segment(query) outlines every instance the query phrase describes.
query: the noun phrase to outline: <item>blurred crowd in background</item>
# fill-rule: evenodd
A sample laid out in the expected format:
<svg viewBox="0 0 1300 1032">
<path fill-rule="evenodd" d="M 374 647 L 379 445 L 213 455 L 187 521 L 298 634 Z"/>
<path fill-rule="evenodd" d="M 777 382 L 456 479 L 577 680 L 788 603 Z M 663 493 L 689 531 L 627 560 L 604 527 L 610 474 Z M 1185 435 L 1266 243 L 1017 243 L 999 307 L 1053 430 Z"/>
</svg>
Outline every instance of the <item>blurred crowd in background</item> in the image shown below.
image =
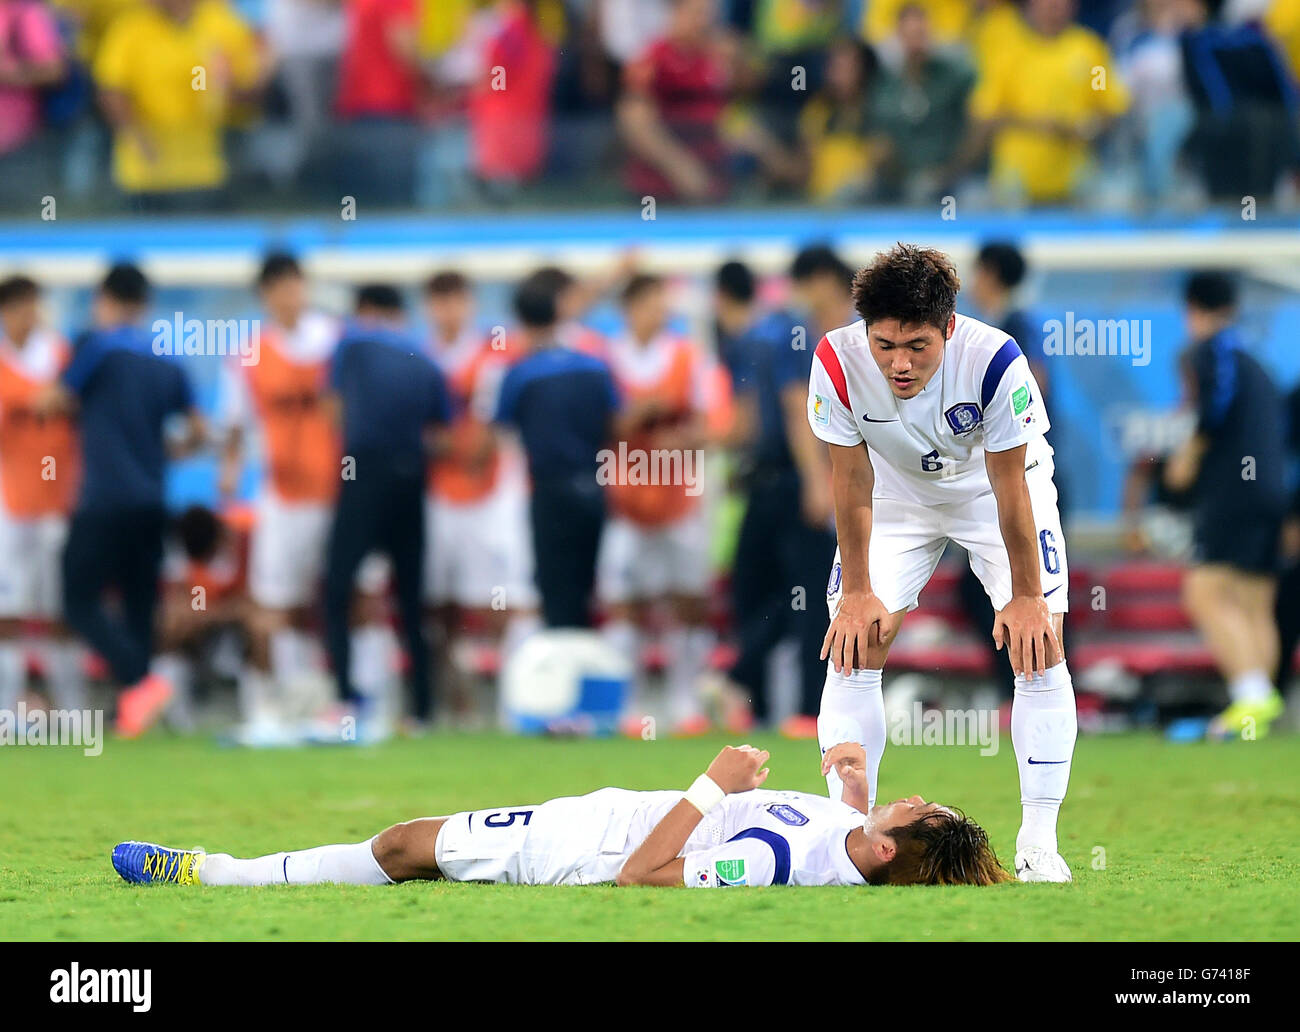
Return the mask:
<svg viewBox="0 0 1300 1032">
<path fill-rule="evenodd" d="M 52 327 L 40 285 L 19 274 L 0 286 L 0 710 L 36 688 L 62 708 L 85 704 L 88 679 L 119 688 L 118 731 L 136 735 L 159 716 L 186 730 L 217 704 L 244 745 L 337 739 L 350 719 L 374 736 L 427 727 L 435 712 L 452 721 L 497 721 L 494 681 L 540 628 L 593 628 L 634 673 L 622 710 L 629 734 L 644 735 L 650 713 L 664 734 L 775 723 L 793 737 L 815 737 L 826 617 L 822 594 L 835 546 L 827 457 L 806 425 L 807 382 L 817 339 L 853 319 L 850 265 L 829 245 L 809 244 L 780 277 L 759 277 L 741 260 L 721 263 L 708 282 L 704 322 L 685 318 L 681 282 L 646 272 L 630 254 L 593 279 L 539 267 L 497 302 L 456 268 L 432 271 L 415 292 L 373 283 L 330 312 L 293 254 L 269 254 L 250 290 L 259 308 L 253 348 L 236 321 L 196 321 L 195 350 L 177 346 L 182 327 L 132 264 L 114 265 L 94 293 L 85 326 Z M 1239 285 L 1227 273 L 1200 272 L 1179 293 L 1184 338 L 1159 344 L 1183 355 L 1180 411 L 1159 418 L 1182 429 L 1134 452 L 1109 545 L 1070 537 L 1073 603 L 1067 632 L 1085 728 L 1214 711 L 1225 685 L 1248 675 L 1285 688 L 1300 631 L 1300 503 L 1286 491 L 1300 400 L 1241 338 Z M 891 653 L 891 700 L 936 699 L 944 685 L 982 685 L 992 707 L 1008 695 L 1013 678 L 988 637 L 993 615 L 977 581 L 954 563 L 941 568 Z M 1013 243 L 990 241 L 965 270 L 959 309 L 1004 328 L 1022 344 L 1052 412 L 1096 361 L 1110 380 L 1125 355 L 1069 357 L 1044 345 L 1043 322 L 1024 306 L 1027 259 Z M 216 484 L 206 505 L 169 502 L 167 459 L 199 449 L 213 462 Z M 1058 454 L 1057 478 L 1068 528 L 1072 485 L 1081 474 Z M 193 384 L 204 360 L 220 362 L 214 391 L 201 396 Z M 1050 442 L 1059 447 L 1071 424 L 1054 418 Z"/>
<path fill-rule="evenodd" d="M 81 211 L 336 208 L 348 196 L 363 205 L 444 209 L 475 205 L 604 203 L 753 201 L 930 205 L 950 196 L 984 209 L 1055 205 L 1186 210 L 1209 203 L 1295 206 L 1297 193 L 1297 77 L 1300 73 L 1300 0 L 695 0 L 0 0 L 0 207 L 35 214 L 48 196 Z"/>
</svg>

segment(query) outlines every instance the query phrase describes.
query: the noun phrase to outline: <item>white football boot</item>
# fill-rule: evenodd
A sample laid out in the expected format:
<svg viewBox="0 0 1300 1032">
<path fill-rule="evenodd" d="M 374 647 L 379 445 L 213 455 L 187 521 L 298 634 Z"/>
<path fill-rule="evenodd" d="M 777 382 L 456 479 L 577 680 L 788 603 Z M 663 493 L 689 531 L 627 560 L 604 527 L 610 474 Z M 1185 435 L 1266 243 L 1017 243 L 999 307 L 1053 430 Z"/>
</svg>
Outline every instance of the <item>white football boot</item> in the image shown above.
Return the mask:
<svg viewBox="0 0 1300 1032">
<path fill-rule="evenodd" d="M 1017 851 L 1014 862 L 1016 877 L 1021 882 L 1072 883 L 1072 873 L 1060 854 L 1035 846 L 1031 846 Z"/>
</svg>

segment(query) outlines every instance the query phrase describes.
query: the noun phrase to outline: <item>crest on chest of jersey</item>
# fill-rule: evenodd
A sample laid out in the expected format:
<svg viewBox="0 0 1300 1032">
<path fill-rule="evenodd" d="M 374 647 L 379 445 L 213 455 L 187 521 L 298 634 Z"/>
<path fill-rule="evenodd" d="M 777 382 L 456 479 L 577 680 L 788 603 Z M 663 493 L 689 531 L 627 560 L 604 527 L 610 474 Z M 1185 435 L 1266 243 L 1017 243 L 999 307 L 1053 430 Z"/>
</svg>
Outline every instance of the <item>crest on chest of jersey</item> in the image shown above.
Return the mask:
<svg viewBox="0 0 1300 1032">
<path fill-rule="evenodd" d="M 978 406 L 972 402 L 964 402 L 950 407 L 945 413 L 945 419 L 954 433 L 960 436 L 971 432 L 979 426 L 982 420 L 982 415 Z"/>
<path fill-rule="evenodd" d="M 808 824 L 808 817 L 793 807 L 783 803 L 772 803 L 767 806 L 768 812 L 775 818 L 788 825 L 796 827 Z"/>
</svg>

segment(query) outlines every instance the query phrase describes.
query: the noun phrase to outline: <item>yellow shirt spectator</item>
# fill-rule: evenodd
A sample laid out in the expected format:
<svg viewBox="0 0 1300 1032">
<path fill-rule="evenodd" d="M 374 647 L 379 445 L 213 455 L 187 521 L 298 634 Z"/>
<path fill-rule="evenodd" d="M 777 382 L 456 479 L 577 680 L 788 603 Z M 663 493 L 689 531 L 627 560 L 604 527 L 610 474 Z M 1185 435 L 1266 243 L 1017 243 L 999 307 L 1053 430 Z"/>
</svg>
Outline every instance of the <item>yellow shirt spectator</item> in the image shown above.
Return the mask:
<svg viewBox="0 0 1300 1032">
<path fill-rule="evenodd" d="M 983 76 L 998 61 L 1017 50 L 1022 43 L 1029 29 L 1016 5 L 1008 0 L 1002 0 L 991 5 L 973 19 L 969 31 L 969 41 L 973 63 L 978 74 Z"/>
<path fill-rule="evenodd" d="M 53 0 L 52 7 L 71 16 L 77 25 L 76 42 L 77 57 L 86 62 L 92 61 L 105 32 L 112 20 L 124 11 L 139 4 L 144 0 Z"/>
<path fill-rule="evenodd" d="M 814 97 L 802 108 L 798 123 L 799 133 L 808 155 L 810 165 L 807 189 L 812 200 L 823 202 L 857 199 L 866 194 L 873 184 L 881 151 L 871 136 L 869 104 L 866 99 L 856 109 L 844 106 L 836 107 L 825 97 Z"/>
<path fill-rule="evenodd" d="M 1300 0 L 1273 0 L 1264 17 L 1264 25 L 1269 35 L 1277 42 L 1279 50 L 1283 53 L 1293 78 L 1300 80 Z"/>
<path fill-rule="evenodd" d="M 224 184 L 227 174 L 221 135 L 232 114 L 232 90 L 253 88 L 259 76 L 259 50 L 253 33 L 224 0 L 197 0 L 185 21 L 176 21 L 152 2 L 121 14 L 109 27 L 94 63 L 93 76 L 100 89 L 118 92 L 128 103 L 136 132 L 116 130 L 113 154 L 114 178 L 122 188 L 131 192 L 211 189 Z"/>
<path fill-rule="evenodd" d="M 995 122 L 991 160 L 991 180 L 996 192 L 1038 204 L 1068 200 L 1079 186 L 1090 165 L 1092 143 L 1066 131 L 1083 130 L 1122 114 L 1129 105 L 1129 94 L 1112 66 L 1111 56 L 1104 42 L 1092 31 L 1073 24 L 1052 38 L 1026 29 L 1022 43 L 991 64 L 977 84 L 970 101 L 972 118 Z"/>
<path fill-rule="evenodd" d="M 970 0 L 868 0 L 862 22 L 861 33 L 868 42 L 877 45 L 895 35 L 901 10 L 907 6 L 921 7 L 926 12 L 932 38 L 936 45 L 945 46 L 962 41 L 966 36 L 971 14 Z"/>
</svg>

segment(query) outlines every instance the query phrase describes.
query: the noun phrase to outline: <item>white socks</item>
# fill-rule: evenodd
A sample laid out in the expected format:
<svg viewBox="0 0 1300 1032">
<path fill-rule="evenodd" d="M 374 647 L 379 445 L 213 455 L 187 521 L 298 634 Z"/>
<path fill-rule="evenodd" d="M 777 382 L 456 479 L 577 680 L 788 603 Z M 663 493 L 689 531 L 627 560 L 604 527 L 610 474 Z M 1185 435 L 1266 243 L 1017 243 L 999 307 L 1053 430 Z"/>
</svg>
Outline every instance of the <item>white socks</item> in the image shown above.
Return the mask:
<svg viewBox="0 0 1300 1032">
<path fill-rule="evenodd" d="M 664 643 L 667 654 L 667 685 L 670 719 L 676 724 L 696 716 L 701 712 L 698 689 L 699 679 L 705 669 L 712 644 L 713 634 L 707 627 L 694 625 L 672 627 L 664 634 Z"/>
<path fill-rule="evenodd" d="M 57 709 L 76 710 L 87 708 L 87 687 L 83 663 L 85 648 L 79 641 L 60 638 L 52 638 L 42 643 L 41 651 L 52 702 Z"/>
<path fill-rule="evenodd" d="M 328 883 L 374 885 L 392 884 L 392 880 L 381 868 L 373 853 L 373 838 L 359 843 L 323 846 L 300 851 L 276 853 L 253 859 L 239 859 L 226 854 L 209 854 L 200 868 L 199 880 L 202 885 L 223 886 L 254 886 L 278 884 L 311 884 Z"/>
<path fill-rule="evenodd" d="M 193 701 L 194 662 L 179 652 L 166 652 L 155 656 L 151 662 L 150 673 L 160 676 L 172 685 L 173 695 L 163 717 L 169 727 L 182 732 L 194 731 L 195 724 Z"/>
<path fill-rule="evenodd" d="M 385 700 L 393 681 L 396 664 L 397 643 L 392 628 L 381 624 L 364 624 L 353 629 L 351 633 L 351 678 L 354 689 L 361 695 L 369 699 Z"/>
<path fill-rule="evenodd" d="M 1036 846 L 1053 853 L 1057 852 L 1057 816 L 1067 788 L 1077 731 L 1076 709 L 1072 683 L 1067 664 L 1063 661 L 1047 670 L 1042 677 L 1016 677 L 1011 720 L 1012 741 L 1019 769 L 1023 818 L 1016 845 L 1017 850 Z"/>
<path fill-rule="evenodd" d="M 1066 792 L 1077 731 L 1077 724 L 1073 686 L 1064 660 L 1036 679 L 1016 678 L 1011 724 L 1013 745 L 1019 768 L 1023 818 L 1017 841 L 1017 851 L 1031 845 L 1057 853 L 1056 823 L 1059 809 Z M 857 670 L 843 675 L 828 667 L 818 720 L 818 740 L 823 753 L 843 741 L 861 742 L 866 753 L 870 805 L 875 804 L 879 768 L 887 737 L 881 670 Z M 842 783 L 833 771 L 827 775 L 828 792 L 833 799 L 841 799 Z"/>
<path fill-rule="evenodd" d="M 849 674 L 837 673 L 828 665 L 818 719 L 818 741 L 823 754 L 835 745 L 845 742 L 857 742 L 863 744 L 866 754 L 866 767 L 870 807 L 875 805 L 879 767 L 885 747 L 887 734 L 882 688 L 882 670 L 856 670 Z M 842 798 L 842 781 L 833 769 L 826 777 L 830 797 L 838 801 Z"/>
<path fill-rule="evenodd" d="M 626 658 L 632 671 L 632 678 L 628 696 L 624 701 L 623 711 L 625 715 L 639 717 L 643 715 L 644 700 L 642 687 L 643 677 L 640 652 L 641 638 L 639 630 L 630 620 L 611 620 L 602 626 L 601 635 L 615 653 Z"/>
<path fill-rule="evenodd" d="M 274 686 L 269 676 L 249 663 L 244 666 L 237 683 L 237 695 L 239 710 L 243 721 L 250 724 L 274 723 L 280 716 L 276 703 Z"/>
<path fill-rule="evenodd" d="M 1275 691 L 1268 674 L 1262 670 L 1254 670 L 1241 675 L 1231 680 L 1228 685 L 1228 693 L 1232 702 L 1260 702 L 1270 697 Z"/>
<path fill-rule="evenodd" d="M 14 711 L 26 688 L 26 661 L 23 645 L 14 640 L 0 641 L 0 709 Z"/>
<path fill-rule="evenodd" d="M 536 613 L 532 611 L 513 616 L 507 620 L 502 636 L 500 648 L 503 659 L 514 655 L 526 640 L 542 626 L 540 618 Z"/>
<path fill-rule="evenodd" d="M 319 669 L 316 654 L 315 642 L 311 636 L 294 626 L 277 628 L 270 636 L 269 645 L 270 673 L 281 689 L 303 675 Z"/>
</svg>

